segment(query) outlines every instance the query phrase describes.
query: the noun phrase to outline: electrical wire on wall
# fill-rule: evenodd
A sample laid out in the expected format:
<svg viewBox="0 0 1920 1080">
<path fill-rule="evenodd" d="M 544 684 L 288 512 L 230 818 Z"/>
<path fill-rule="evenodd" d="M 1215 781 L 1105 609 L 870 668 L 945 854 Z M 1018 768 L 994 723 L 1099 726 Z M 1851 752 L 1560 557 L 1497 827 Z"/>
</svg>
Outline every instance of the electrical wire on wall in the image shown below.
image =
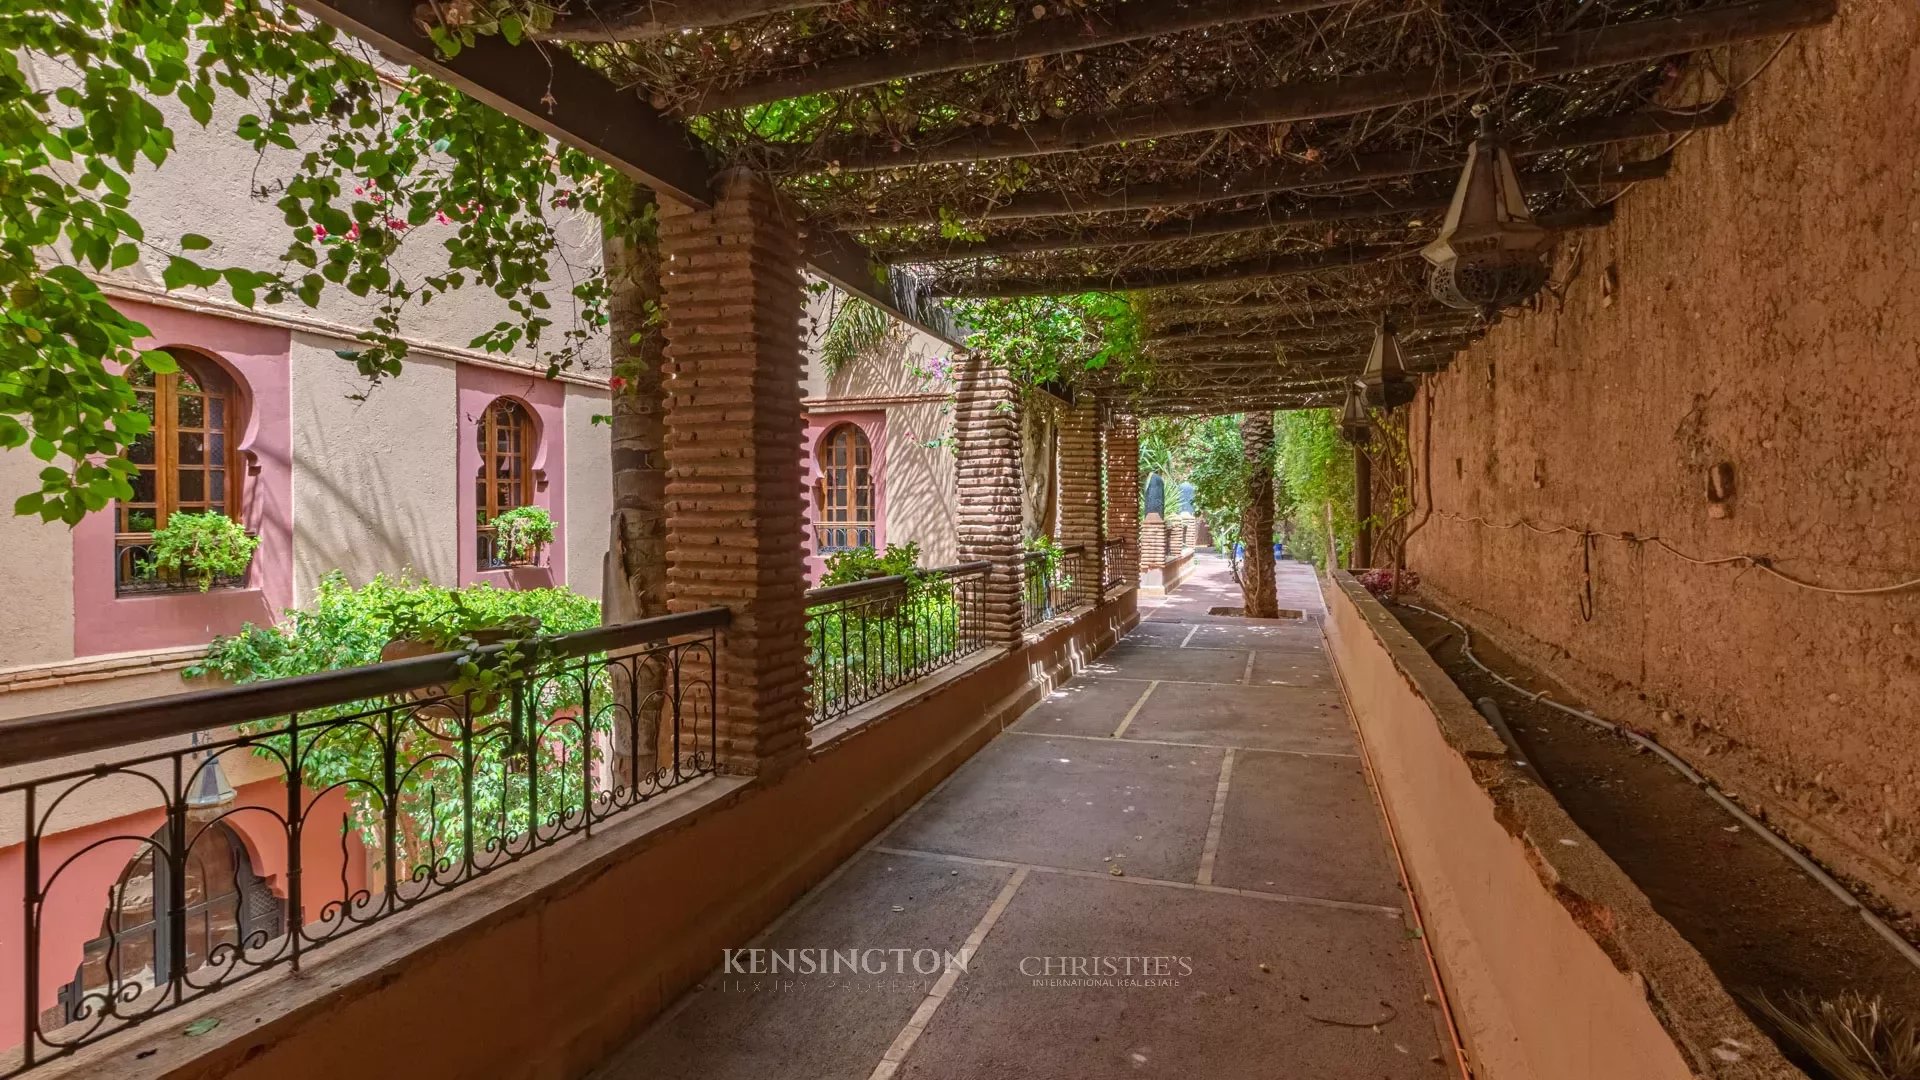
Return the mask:
<svg viewBox="0 0 1920 1080">
<path fill-rule="evenodd" d="M 1661 536 L 1588 529 L 1557 523 L 1537 523 L 1524 517 L 1503 525 L 1478 516 L 1468 516 L 1437 508 L 1432 514 L 1440 518 L 1497 530 L 1524 528 L 1543 535 L 1571 534 L 1580 538 L 1584 548 L 1595 538 L 1609 539 L 1638 546 L 1651 544 L 1686 562 L 1701 566 L 1738 566 L 1757 569 L 1798 588 L 1835 596 L 1871 596 L 1886 595 L 1920 588 L 1920 576 L 1884 585 L 1861 587 L 1844 587 L 1825 585 L 1789 573 L 1777 567 L 1775 557 L 1762 554 L 1745 553 L 1705 556 L 1696 556 L 1681 549 Z M 1591 559 L 1583 556 L 1586 578 L 1582 615 L 1591 621 Z"/>
</svg>

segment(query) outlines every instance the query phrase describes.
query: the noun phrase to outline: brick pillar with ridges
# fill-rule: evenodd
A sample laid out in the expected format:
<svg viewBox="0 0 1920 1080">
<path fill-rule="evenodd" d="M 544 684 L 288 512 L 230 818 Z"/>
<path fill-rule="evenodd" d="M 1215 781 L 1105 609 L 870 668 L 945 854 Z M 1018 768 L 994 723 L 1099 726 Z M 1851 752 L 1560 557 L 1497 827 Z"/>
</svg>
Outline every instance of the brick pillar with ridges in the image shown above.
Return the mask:
<svg viewBox="0 0 1920 1080">
<path fill-rule="evenodd" d="M 1105 448 L 1106 455 L 1108 537 L 1130 540 L 1119 553 L 1120 567 L 1109 571 L 1107 576 L 1123 584 L 1138 584 L 1140 568 L 1140 549 L 1137 539 L 1140 514 L 1138 419 L 1130 415 L 1115 415 L 1108 431 Z"/>
<path fill-rule="evenodd" d="M 678 612 L 722 606 L 733 612 L 717 656 L 719 765 L 727 772 L 773 775 L 805 758 L 809 703 L 806 642 L 801 381 L 804 372 L 802 251 L 797 230 L 764 178 L 738 170 L 720 178 L 711 210 L 689 210 L 663 200 L 659 213 L 666 316 L 666 504 L 669 609 Z"/>
<path fill-rule="evenodd" d="M 1089 586 L 1082 595 L 1098 598 L 1103 575 L 1101 560 L 1104 531 L 1101 483 L 1101 408 L 1090 395 L 1080 394 L 1074 406 L 1061 411 L 1058 429 L 1059 446 L 1060 520 L 1058 541 L 1062 547 L 1084 546 L 1083 574 Z"/>
<path fill-rule="evenodd" d="M 1018 645 L 1024 634 L 1023 481 L 1019 394 L 1009 372 L 984 353 L 975 352 L 961 357 L 955 367 L 955 437 L 958 504 L 957 540 L 961 562 L 985 560 L 993 564 L 984 587 L 980 590 L 978 620 L 983 637 L 989 644 Z"/>
</svg>

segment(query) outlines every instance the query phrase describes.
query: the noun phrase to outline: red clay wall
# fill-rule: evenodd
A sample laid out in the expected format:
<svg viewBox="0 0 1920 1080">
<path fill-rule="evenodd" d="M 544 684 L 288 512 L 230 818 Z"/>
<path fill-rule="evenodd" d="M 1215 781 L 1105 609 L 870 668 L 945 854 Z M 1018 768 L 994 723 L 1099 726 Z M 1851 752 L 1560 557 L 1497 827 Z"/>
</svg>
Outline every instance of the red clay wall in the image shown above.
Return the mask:
<svg viewBox="0 0 1920 1080">
<path fill-rule="evenodd" d="M 1518 521 L 1661 537 L 1693 557 L 1764 553 L 1791 574 L 1840 587 L 1878 586 L 1920 576 L 1920 8 L 1907 0 L 1846 0 L 1832 27 L 1795 38 L 1744 94 L 1732 127 L 1695 136 L 1679 148 L 1671 177 L 1629 192 L 1612 227 L 1569 239 L 1561 251 L 1561 273 L 1578 263 L 1564 297 L 1501 326 L 1434 380 L 1413 407 L 1415 456 L 1429 414 L 1434 516 L 1412 543 L 1410 561 L 1440 597 L 1529 661 L 1549 669 L 1604 712 L 1648 729 L 1840 868 L 1866 878 L 1910 910 L 1920 909 L 1920 748 L 1911 713 L 1920 692 L 1920 589 L 1873 597 L 1839 597 L 1795 587 L 1754 568 L 1692 564 L 1654 545 L 1596 538 L 1585 556 L 1578 535 L 1502 527 Z M 1730 463 L 1736 492 L 1716 517 L 1706 496 L 1710 468 Z M 1767 59 L 1767 48 L 1736 57 L 1740 78 Z"/>
</svg>

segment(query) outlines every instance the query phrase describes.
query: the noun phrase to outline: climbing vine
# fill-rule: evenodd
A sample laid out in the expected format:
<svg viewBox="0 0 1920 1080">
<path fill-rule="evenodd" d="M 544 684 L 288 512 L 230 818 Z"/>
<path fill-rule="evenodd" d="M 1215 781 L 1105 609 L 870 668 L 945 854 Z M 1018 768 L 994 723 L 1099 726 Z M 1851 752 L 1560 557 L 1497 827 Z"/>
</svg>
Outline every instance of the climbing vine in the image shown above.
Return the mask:
<svg viewBox="0 0 1920 1080">
<path fill-rule="evenodd" d="M 160 263 L 167 289 L 221 289 L 245 307 L 296 302 L 312 308 L 336 287 L 376 305 L 360 347 L 346 353 L 370 384 L 401 372 L 404 317 L 450 291 L 478 285 L 500 297 L 510 315 L 469 343 L 488 352 L 531 354 L 551 372 L 573 365 L 604 325 L 605 283 L 595 266 L 554 279 L 565 254 L 557 230 L 562 218 L 581 213 L 621 223 L 604 195 L 607 168 L 417 72 L 384 72 L 370 50 L 277 0 L 19 0 L 0 12 L 0 288 L 8 298 L 0 323 L 0 449 L 23 446 L 48 465 L 13 510 L 69 523 L 132 493 L 125 448 L 151 428 L 123 374 L 130 364 L 170 372 L 171 357 L 135 348 L 146 329 L 114 309 L 90 275 L 121 271 L 144 259 Z M 161 101 L 176 99 L 196 124 L 210 126 L 221 98 L 243 100 L 231 134 L 262 156 L 254 197 L 274 203 L 288 228 L 288 245 L 272 266 L 220 265 L 221 246 L 207 235 L 152 235 L 130 211 L 132 189 L 144 173 L 167 162 L 176 143 Z M 437 247 L 425 272 L 399 269 L 401 251 Z M 560 323 L 554 297 L 572 310 Z"/>
<path fill-rule="evenodd" d="M 1142 362 L 1142 322 L 1136 300 L 1126 294 L 1084 293 L 1075 295 L 959 299 L 952 304 L 957 321 L 968 328 L 967 347 L 984 352 L 1008 366 L 1016 380 L 1027 387 L 1068 378 L 1082 371 L 1115 370 L 1125 375 L 1136 371 Z"/>
</svg>

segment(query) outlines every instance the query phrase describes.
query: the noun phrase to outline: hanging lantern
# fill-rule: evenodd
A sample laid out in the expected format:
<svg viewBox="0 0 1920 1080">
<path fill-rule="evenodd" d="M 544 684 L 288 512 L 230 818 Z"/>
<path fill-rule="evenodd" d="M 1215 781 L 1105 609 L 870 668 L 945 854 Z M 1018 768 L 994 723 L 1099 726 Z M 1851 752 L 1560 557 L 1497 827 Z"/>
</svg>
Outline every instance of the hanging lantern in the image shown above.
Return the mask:
<svg viewBox="0 0 1920 1080">
<path fill-rule="evenodd" d="M 1397 408 L 1411 402 L 1416 392 L 1415 380 L 1406 370 L 1400 346 L 1391 320 L 1383 318 L 1376 330 L 1372 351 L 1360 381 L 1366 404 L 1385 409 Z"/>
<path fill-rule="evenodd" d="M 190 818 L 200 820 L 217 817 L 237 796 L 223 770 L 219 754 L 213 750 L 194 755 L 198 762 L 185 795 L 185 808 Z M 191 744 L 197 746 L 202 742 L 201 733 L 195 732 L 191 738 Z"/>
<path fill-rule="evenodd" d="M 1371 426 L 1362 390 L 1362 384 L 1356 381 L 1348 385 L 1343 411 L 1339 422 L 1341 439 L 1356 447 L 1364 447 L 1370 444 L 1372 437 Z"/>
<path fill-rule="evenodd" d="M 1495 133 L 1490 116 L 1483 107 L 1475 107 L 1480 126 L 1438 237 L 1421 251 L 1432 267 L 1428 287 L 1433 298 L 1450 307 L 1494 313 L 1525 300 L 1546 285 L 1549 273 L 1545 258 L 1552 234 L 1533 222 L 1509 151 Z"/>
</svg>

